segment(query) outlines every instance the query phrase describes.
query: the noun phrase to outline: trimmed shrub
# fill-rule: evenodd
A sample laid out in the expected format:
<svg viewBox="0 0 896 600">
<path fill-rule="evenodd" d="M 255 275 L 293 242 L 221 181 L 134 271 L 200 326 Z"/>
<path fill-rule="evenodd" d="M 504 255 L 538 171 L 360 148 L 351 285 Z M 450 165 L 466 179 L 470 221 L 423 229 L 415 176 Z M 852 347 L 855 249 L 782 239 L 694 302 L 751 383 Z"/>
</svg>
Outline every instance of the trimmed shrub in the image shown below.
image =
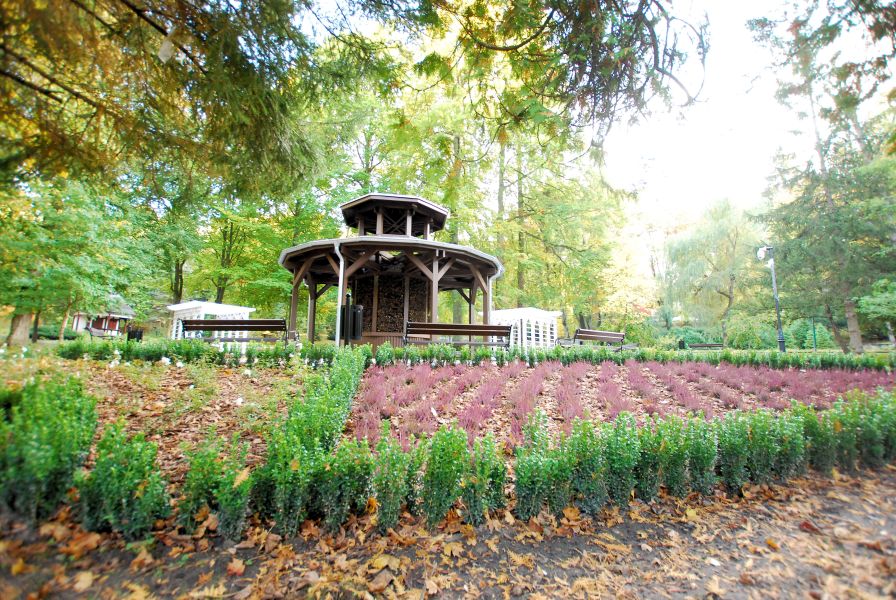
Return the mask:
<svg viewBox="0 0 896 600">
<path fill-rule="evenodd" d="M 398 441 L 389 435 L 388 424 L 385 425 L 376 449 L 377 454 L 374 460 L 374 470 L 372 480 L 372 485 L 377 503 L 377 527 L 380 533 L 386 533 L 390 528 L 394 528 L 398 521 L 402 504 L 407 496 L 408 486 L 408 472 L 411 456 L 403 451 Z"/>
<path fill-rule="evenodd" d="M 582 420 L 575 420 L 567 447 L 573 458 L 572 475 L 572 488 L 575 504 L 586 514 L 594 515 L 606 504 L 607 498 L 606 472 L 607 468 L 602 441 L 598 430 L 592 421 Z"/>
<path fill-rule="evenodd" d="M 775 461 L 774 471 L 779 478 L 786 479 L 804 472 L 806 463 L 804 429 L 802 413 L 792 411 L 788 411 L 779 415 L 775 421 L 775 435 L 778 445 L 778 451 Z"/>
<path fill-rule="evenodd" d="M 674 415 L 669 415 L 658 423 L 658 432 L 662 442 L 661 446 L 658 451 L 660 470 L 663 484 L 669 494 L 680 497 L 686 495 L 688 490 L 688 451 L 685 434 L 685 428 L 682 419 Z"/>
<path fill-rule="evenodd" d="M 516 450 L 515 475 L 516 514 L 520 519 L 527 521 L 538 514 L 546 501 L 550 484 L 549 461 L 550 448 L 545 415 L 542 411 L 536 410 L 531 413 L 523 429 L 524 441 Z"/>
<path fill-rule="evenodd" d="M 138 434 L 129 439 L 120 421 L 109 427 L 97 445 L 96 465 L 88 475 L 79 477 L 78 485 L 85 528 L 96 531 L 119 531 L 129 540 L 140 539 L 150 531 L 155 520 L 166 517 L 170 513 L 169 498 L 164 481 L 156 464 L 157 446 L 145 440 L 143 434 Z"/>
<path fill-rule="evenodd" d="M 410 513 L 415 516 L 419 515 L 422 509 L 422 502 L 424 469 L 429 451 L 429 439 L 420 439 L 414 444 L 409 453 L 409 462 L 407 472 L 407 482 L 406 486 L 407 492 L 406 505 Z"/>
<path fill-rule="evenodd" d="M 818 413 L 810 407 L 801 403 L 794 402 L 791 410 L 800 416 L 803 428 L 803 436 L 805 448 L 805 459 L 807 464 L 820 473 L 827 476 L 831 474 L 832 469 L 836 463 L 836 442 L 831 415 L 827 412 Z"/>
<path fill-rule="evenodd" d="M 722 481 L 730 493 L 739 493 L 742 487 L 748 479 L 748 471 L 750 432 L 748 419 L 743 413 L 737 412 L 728 413 L 718 424 L 719 439 L 718 450 L 719 454 L 718 461 Z"/>
<path fill-rule="evenodd" d="M 238 443 L 235 436 L 229 448 L 222 458 L 220 464 L 220 472 L 215 494 L 215 498 L 219 520 L 218 531 L 220 535 L 228 539 L 236 541 L 241 537 L 245 524 L 252 486 L 252 480 L 249 469 L 246 465 L 248 450 L 248 445 Z"/>
<path fill-rule="evenodd" d="M 748 418 L 749 424 L 749 446 L 748 465 L 751 480 L 756 483 L 765 484 L 772 482 L 775 472 L 775 467 L 779 450 L 779 442 L 772 412 L 762 409 L 749 414 Z"/>
<path fill-rule="evenodd" d="M 701 415 L 689 420 L 686 433 L 687 458 L 691 489 L 705 495 L 711 495 L 716 483 L 715 469 L 718 455 L 718 442 L 715 424 L 708 421 Z"/>
<path fill-rule="evenodd" d="M 569 451 L 566 439 L 561 438 L 556 448 L 551 449 L 548 453 L 546 462 L 548 483 L 546 499 L 548 508 L 557 518 L 561 517 L 565 508 L 569 506 L 572 496 L 571 482 L 574 465 L 573 454 Z"/>
<path fill-rule="evenodd" d="M 467 435 L 463 430 L 443 426 L 433 435 L 430 444 L 426 467 L 423 478 L 423 486 L 422 509 L 429 527 L 434 527 L 445 517 L 460 495 L 460 482 L 468 462 Z"/>
<path fill-rule="evenodd" d="M 639 430 L 639 458 L 635 469 L 636 483 L 636 491 L 639 498 L 646 502 L 652 501 L 658 494 L 660 481 L 659 477 L 661 450 L 663 439 L 655 421 L 649 418 Z"/>
<path fill-rule="evenodd" d="M 73 481 L 75 472 L 81 466 L 89 451 L 96 427 L 95 401 L 84 393 L 80 383 L 75 379 L 64 380 L 60 379 L 29 384 L 17 392 L 9 392 L 6 397 L 11 406 L 8 420 L 0 418 L 0 501 L 9 509 L 33 522 L 51 515 L 62 502 Z"/>
<path fill-rule="evenodd" d="M 219 483 L 220 477 L 218 460 L 220 449 L 215 438 L 211 437 L 196 447 L 189 456 L 189 467 L 181 489 L 182 497 L 178 503 L 178 520 L 187 533 L 192 533 L 197 525 L 196 516 L 202 512 L 204 506 L 211 512 L 215 503 L 215 493 Z"/>
<path fill-rule="evenodd" d="M 337 532 L 351 512 L 359 513 L 365 510 L 370 493 L 370 484 L 373 468 L 373 458 L 366 442 L 350 439 L 342 442 L 333 453 L 323 459 L 316 483 L 315 489 L 319 506 L 324 517 L 323 521 L 328 531 Z"/>
<path fill-rule="evenodd" d="M 464 515 L 465 520 L 471 524 L 476 525 L 483 523 L 489 511 L 504 506 L 504 496 L 503 489 L 506 478 L 506 469 L 492 435 L 488 434 L 485 438 L 475 440 L 470 460 L 470 465 L 463 478 L 462 485 L 462 497 L 465 508 Z"/>
<path fill-rule="evenodd" d="M 640 456 L 638 430 L 633 416 L 629 413 L 622 412 L 613 423 L 605 426 L 604 431 L 605 446 L 607 465 L 607 485 L 609 497 L 621 508 L 627 507 L 636 480 L 635 471 Z"/>
<path fill-rule="evenodd" d="M 829 412 L 831 418 L 835 438 L 837 465 L 844 470 L 851 473 L 855 472 L 859 453 L 858 448 L 858 414 L 842 401 L 838 401 Z"/>
<path fill-rule="evenodd" d="M 263 500 L 270 505 L 261 507 L 261 511 L 272 514 L 280 531 L 288 537 L 292 537 L 306 518 L 311 498 L 311 484 L 322 461 L 324 453 L 318 444 L 308 446 L 308 441 L 301 437 L 301 429 L 294 426 L 290 419 L 271 430 L 267 439 L 267 461 L 254 484 L 261 485 L 263 491 L 270 494 L 269 499 Z M 252 494 L 257 498 L 264 497 L 261 492 Z"/>
</svg>

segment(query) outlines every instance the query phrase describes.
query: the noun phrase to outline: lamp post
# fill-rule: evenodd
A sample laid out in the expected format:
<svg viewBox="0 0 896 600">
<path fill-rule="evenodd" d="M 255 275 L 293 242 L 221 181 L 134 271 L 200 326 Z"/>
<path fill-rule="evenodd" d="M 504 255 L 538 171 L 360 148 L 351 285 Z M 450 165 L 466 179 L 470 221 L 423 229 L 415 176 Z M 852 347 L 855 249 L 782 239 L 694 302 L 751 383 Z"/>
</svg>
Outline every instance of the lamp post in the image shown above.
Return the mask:
<svg viewBox="0 0 896 600">
<path fill-rule="evenodd" d="M 775 303 L 777 322 L 777 337 L 779 351 L 786 352 L 785 341 L 781 322 L 780 307 L 776 279 L 773 251 L 773 246 L 763 246 L 757 250 L 757 257 L 760 261 L 765 259 L 768 255 L 768 265 L 771 271 L 773 294 Z"/>
</svg>

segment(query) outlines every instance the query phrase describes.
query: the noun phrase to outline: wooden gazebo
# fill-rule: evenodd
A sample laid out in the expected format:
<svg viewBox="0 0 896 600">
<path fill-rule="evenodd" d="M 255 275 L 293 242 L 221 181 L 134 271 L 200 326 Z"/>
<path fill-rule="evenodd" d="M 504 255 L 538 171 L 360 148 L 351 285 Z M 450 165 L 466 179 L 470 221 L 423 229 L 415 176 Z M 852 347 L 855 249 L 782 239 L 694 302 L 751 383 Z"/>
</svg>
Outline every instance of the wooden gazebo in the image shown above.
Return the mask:
<svg viewBox="0 0 896 600">
<path fill-rule="evenodd" d="M 469 247 L 433 240 L 433 234 L 444 228 L 449 213 L 444 207 L 418 197 L 388 194 L 367 194 L 340 206 L 346 224 L 357 232 L 354 236 L 336 239 L 317 240 L 284 249 L 279 258 L 279 263 L 293 274 L 292 292 L 288 324 L 289 336 L 295 339 L 299 288 L 304 281 L 309 293 L 307 338 L 314 341 L 317 301 L 326 290 L 338 287 L 336 341 L 340 342 L 340 318 L 347 294 L 351 292 L 351 303 L 364 305 L 361 341 L 375 346 L 388 340 L 394 345 L 401 345 L 404 325 L 408 320 L 438 322 L 439 291 L 456 290 L 467 303 L 469 323 L 475 323 L 477 303 L 481 297 L 482 322 L 488 324 L 492 298 L 492 281 L 503 274 L 503 266 L 497 258 Z"/>
</svg>

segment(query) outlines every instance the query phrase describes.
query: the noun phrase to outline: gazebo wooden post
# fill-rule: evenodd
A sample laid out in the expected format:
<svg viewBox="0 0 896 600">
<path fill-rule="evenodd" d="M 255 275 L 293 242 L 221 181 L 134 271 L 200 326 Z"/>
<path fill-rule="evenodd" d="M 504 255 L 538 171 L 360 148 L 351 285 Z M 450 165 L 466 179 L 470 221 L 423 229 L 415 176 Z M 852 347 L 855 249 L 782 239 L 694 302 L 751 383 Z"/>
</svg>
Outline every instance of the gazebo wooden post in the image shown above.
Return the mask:
<svg viewBox="0 0 896 600">
<path fill-rule="evenodd" d="M 308 294 L 309 292 L 308 311 L 307 334 L 309 343 L 313 343 L 316 338 L 315 328 L 317 293 L 317 285 L 313 277 L 309 275 L 307 280 Z"/>
<path fill-rule="evenodd" d="M 431 317 L 430 322 L 437 323 L 439 322 L 438 313 L 438 308 L 439 304 L 438 297 L 438 281 L 439 265 L 438 254 L 433 259 L 431 277 Z"/>
</svg>

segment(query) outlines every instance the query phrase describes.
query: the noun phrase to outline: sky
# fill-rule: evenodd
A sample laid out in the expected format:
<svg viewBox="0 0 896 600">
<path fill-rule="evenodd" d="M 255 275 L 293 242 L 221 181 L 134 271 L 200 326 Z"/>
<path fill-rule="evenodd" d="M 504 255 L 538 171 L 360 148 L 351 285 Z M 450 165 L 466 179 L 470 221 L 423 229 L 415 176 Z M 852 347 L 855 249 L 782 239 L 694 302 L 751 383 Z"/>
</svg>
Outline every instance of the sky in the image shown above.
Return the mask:
<svg viewBox="0 0 896 600">
<path fill-rule="evenodd" d="M 791 111 L 778 104 L 774 97 L 776 85 L 773 73 L 768 70 L 771 54 L 754 42 L 746 24 L 748 19 L 777 14 L 781 3 L 768 0 L 754 0 L 750 2 L 720 2 L 716 0 L 692 0 L 676 3 L 676 13 L 690 14 L 692 22 L 699 22 L 704 13 L 708 14 L 710 45 L 706 62 L 704 86 L 695 105 L 666 112 L 662 107 L 636 125 L 617 124 L 607 140 L 605 174 L 612 185 L 638 190 L 642 208 L 649 213 L 655 212 L 687 222 L 693 220 L 709 205 L 718 200 L 727 199 L 744 208 L 755 207 L 763 202 L 763 193 L 773 172 L 774 158 L 779 149 L 805 155 L 812 152 L 811 140 L 808 135 L 794 136 L 791 131 L 805 126 Z M 700 76 L 692 77 L 690 87 L 699 88 Z M 679 105 L 685 96 L 678 94 Z"/>
</svg>

